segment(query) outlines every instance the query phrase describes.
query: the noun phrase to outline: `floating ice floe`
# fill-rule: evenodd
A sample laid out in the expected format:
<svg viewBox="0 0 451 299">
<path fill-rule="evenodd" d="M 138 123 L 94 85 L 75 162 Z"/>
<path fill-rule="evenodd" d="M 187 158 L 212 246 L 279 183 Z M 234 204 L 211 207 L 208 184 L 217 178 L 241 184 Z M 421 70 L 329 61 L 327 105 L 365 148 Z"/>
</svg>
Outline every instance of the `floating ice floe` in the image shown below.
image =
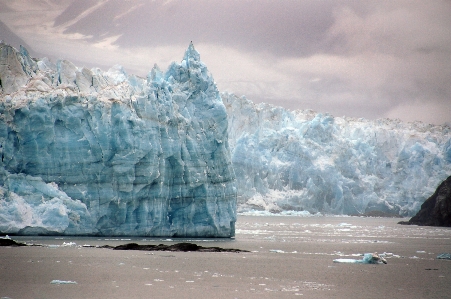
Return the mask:
<svg viewBox="0 0 451 299">
<path fill-rule="evenodd" d="M 59 284 L 57 285 L 66 284 L 77 284 L 77 282 L 75 281 L 71 281 L 57 280 L 53 280 L 49 283 L 52 284 Z"/>
<path fill-rule="evenodd" d="M 381 256 L 376 253 L 366 253 L 363 255 L 363 259 L 358 260 L 356 259 L 337 259 L 333 260 L 333 262 L 338 263 L 347 263 L 366 264 L 387 264 L 387 262 L 385 258 Z"/>
<path fill-rule="evenodd" d="M 438 259 L 444 259 L 451 260 L 451 253 L 442 253 L 438 255 L 437 258 Z"/>
<path fill-rule="evenodd" d="M 269 250 L 270 252 L 277 253 L 285 253 L 285 251 L 281 250 L 271 249 L 273 250 Z"/>
</svg>

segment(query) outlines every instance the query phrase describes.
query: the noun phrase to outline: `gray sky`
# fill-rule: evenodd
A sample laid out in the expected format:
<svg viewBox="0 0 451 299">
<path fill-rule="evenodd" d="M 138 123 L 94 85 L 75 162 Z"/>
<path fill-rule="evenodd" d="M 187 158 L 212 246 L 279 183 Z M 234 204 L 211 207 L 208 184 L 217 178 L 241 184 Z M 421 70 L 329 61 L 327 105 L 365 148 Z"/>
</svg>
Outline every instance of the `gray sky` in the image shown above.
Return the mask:
<svg viewBox="0 0 451 299">
<path fill-rule="evenodd" d="M 414 0 L 369 1 L 353 0 L 280 0 L 276 1 L 254 0 L 227 1 L 187 0 L 157 1 L 131 0 L 0 0 L 0 38 L 17 47 L 18 43 L 26 44 L 34 55 L 70 60 L 79 66 L 98 66 L 105 70 L 117 63 L 124 66 L 127 72 L 145 76 L 156 62 L 163 70 L 173 61 L 180 61 L 191 40 L 215 79 L 220 90 L 246 96 L 254 102 L 266 102 L 294 109 L 311 109 L 339 116 L 365 117 L 371 119 L 387 117 L 409 121 L 420 120 L 427 123 L 440 124 L 451 121 L 451 0 L 418 1 Z"/>
</svg>

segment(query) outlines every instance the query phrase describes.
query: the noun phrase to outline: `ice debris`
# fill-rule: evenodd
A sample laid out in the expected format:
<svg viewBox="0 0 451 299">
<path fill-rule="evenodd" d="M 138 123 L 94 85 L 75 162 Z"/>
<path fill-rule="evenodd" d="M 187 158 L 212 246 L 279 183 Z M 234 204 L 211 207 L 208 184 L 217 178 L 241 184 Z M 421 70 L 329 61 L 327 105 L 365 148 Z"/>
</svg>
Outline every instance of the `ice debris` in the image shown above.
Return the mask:
<svg viewBox="0 0 451 299">
<path fill-rule="evenodd" d="M 77 284 L 77 282 L 75 281 L 71 281 L 57 280 L 53 280 L 49 283 L 52 284 L 62 285 L 67 284 Z"/>
</svg>

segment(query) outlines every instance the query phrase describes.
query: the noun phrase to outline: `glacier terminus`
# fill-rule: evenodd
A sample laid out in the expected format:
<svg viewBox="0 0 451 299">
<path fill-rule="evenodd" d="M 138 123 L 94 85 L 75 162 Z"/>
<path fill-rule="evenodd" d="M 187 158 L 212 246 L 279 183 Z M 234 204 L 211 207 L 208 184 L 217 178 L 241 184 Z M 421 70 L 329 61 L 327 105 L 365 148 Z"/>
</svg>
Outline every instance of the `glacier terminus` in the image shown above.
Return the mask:
<svg viewBox="0 0 451 299">
<path fill-rule="evenodd" d="M 65 59 L 53 63 L 47 59 L 34 60 L 22 46 L 19 50 L 0 42 L 0 231 L 7 234 L 76 235 L 211 237 L 233 237 L 235 231 L 237 191 L 228 142 L 227 129 L 228 123 L 226 111 L 212 76 L 200 59 L 199 54 L 190 43 L 181 63 L 172 63 L 164 73 L 156 65 L 146 78 L 129 75 L 118 65 L 105 72 L 98 69 L 79 68 Z"/>
<path fill-rule="evenodd" d="M 234 237 L 236 213 L 250 214 L 307 215 L 318 214 L 388 216 L 413 216 L 441 182 L 451 174 L 451 129 L 449 125 L 430 125 L 419 122 L 409 123 L 389 119 L 369 120 L 334 116 L 309 110 L 290 110 L 262 103 L 256 104 L 245 98 L 226 92 L 220 94 L 213 79 L 191 43 L 187 49 L 181 63 L 172 63 L 164 73 L 155 65 L 146 78 L 127 74 L 121 66 L 116 65 L 107 71 L 77 67 L 67 60 L 32 59 L 25 48 L 16 49 L 0 41 L 0 234 L 144 236 L 196 237 Z"/>
</svg>

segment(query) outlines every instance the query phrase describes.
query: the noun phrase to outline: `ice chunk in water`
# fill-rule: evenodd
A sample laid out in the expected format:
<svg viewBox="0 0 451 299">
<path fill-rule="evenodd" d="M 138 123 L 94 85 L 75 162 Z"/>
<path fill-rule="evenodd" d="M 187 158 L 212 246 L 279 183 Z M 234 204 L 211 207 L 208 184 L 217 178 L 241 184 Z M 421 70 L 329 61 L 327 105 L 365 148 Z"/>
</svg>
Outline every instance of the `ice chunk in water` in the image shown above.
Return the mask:
<svg viewBox="0 0 451 299">
<path fill-rule="evenodd" d="M 75 281 L 71 281 L 57 280 L 53 280 L 49 283 L 52 284 L 59 284 L 57 285 L 66 284 L 77 284 L 77 282 Z"/>
<path fill-rule="evenodd" d="M 382 257 L 376 253 L 365 253 L 363 257 L 364 258 L 360 260 L 354 259 L 335 259 L 334 262 L 337 263 L 346 263 L 365 264 L 387 264 L 387 261 Z"/>
</svg>

